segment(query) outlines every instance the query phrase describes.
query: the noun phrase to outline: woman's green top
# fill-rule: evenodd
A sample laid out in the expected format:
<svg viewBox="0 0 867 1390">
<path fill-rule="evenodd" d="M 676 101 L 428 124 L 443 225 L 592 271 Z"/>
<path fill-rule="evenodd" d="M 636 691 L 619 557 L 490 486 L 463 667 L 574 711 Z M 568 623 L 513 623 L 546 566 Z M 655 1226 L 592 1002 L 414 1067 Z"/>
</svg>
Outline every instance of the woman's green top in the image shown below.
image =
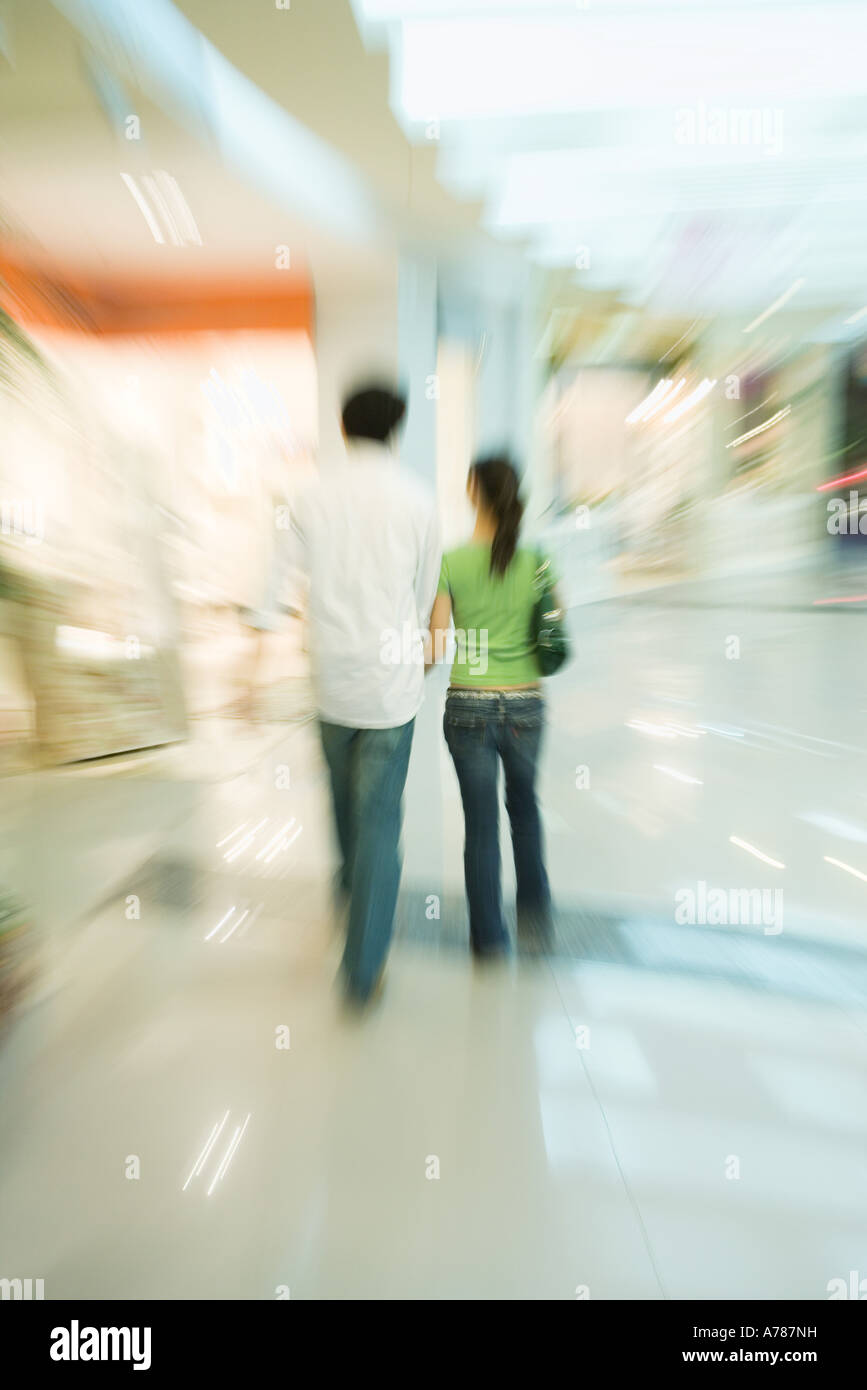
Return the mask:
<svg viewBox="0 0 867 1390">
<path fill-rule="evenodd" d="M 456 655 L 451 672 L 451 684 L 470 687 L 527 685 L 541 680 L 531 633 L 531 616 L 536 600 L 533 581 L 540 559 L 538 551 L 519 547 L 503 575 L 490 572 L 490 542 L 471 542 L 447 552 L 443 558 L 437 593 L 449 593 L 456 632 Z"/>
</svg>

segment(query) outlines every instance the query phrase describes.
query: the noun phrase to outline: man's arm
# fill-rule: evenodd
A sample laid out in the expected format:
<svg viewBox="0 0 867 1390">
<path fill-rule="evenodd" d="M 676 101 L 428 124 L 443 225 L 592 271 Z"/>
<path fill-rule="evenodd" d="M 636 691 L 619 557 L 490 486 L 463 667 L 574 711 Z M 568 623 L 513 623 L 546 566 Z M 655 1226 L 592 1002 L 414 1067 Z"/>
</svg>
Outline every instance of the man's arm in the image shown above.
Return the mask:
<svg viewBox="0 0 867 1390">
<path fill-rule="evenodd" d="M 442 561 L 442 550 L 439 524 L 435 507 L 431 505 L 423 540 L 416 573 L 415 593 L 417 614 L 421 624 L 427 624 L 436 596 Z"/>
<path fill-rule="evenodd" d="M 305 537 L 301 508 L 280 503 L 274 509 L 274 538 L 258 606 L 252 610 L 248 624 L 255 628 L 270 627 L 278 612 L 284 612 L 293 617 L 301 617 L 301 612 L 294 603 L 288 607 L 279 601 L 289 575 L 307 572 Z"/>
</svg>

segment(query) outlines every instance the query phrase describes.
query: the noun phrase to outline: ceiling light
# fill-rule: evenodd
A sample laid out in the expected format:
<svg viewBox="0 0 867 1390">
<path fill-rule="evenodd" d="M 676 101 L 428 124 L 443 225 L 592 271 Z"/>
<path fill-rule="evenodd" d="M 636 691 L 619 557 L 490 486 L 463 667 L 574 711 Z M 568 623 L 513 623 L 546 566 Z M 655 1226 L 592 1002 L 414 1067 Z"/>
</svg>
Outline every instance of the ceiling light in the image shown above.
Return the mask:
<svg viewBox="0 0 867 1390">
<path fill-rule="evenodd" d="M 626 418 L 626 422 L 632 424 L 641 420 L 646 410 L 665 398 L 672 385 L 671 379 L 665 379 L 660 380 L 649 394 Z"/>
<path fill-rule="evenodd" d="M 656 405 L 644 415 L 642 422 L 647 422 L 665 406 L 669 406 L 673 400 L 677 397 L 684 386 L 686 379 L 682 377 L 670 392 Z"/>
<path fill-rule="evenodd" d="M 726 448 L 731 448 L 767 430 L 780 420 L 788 415 L 791 410 L 791 406 L 787 406 L 776 413 L 763 423 L 748 431 L 729 443 Z"/>
<path fill-rule="evenodd" d="M 132 175 L 122 172 L 121 177 L 126 185 L 140 210 L 155 240 L 160 244 L 165 244 L 165 239 L 154 214 Z"/>
<path fill-rule="evenodd" d="M 679 418 L 704 398 L 716 383 L 716 379 L 712 380 L 705 378 L 694 391 L 671 410 L 667 412 L 663 418 L 665 422 L 670 422 Z"/>
<path fill-rule="evenodd" d="M 745 334 L 751 332 L 786 303 L 806 282 L 804 278 L 799 278 L 775 301 L 743 330 Z"/>
</svg>

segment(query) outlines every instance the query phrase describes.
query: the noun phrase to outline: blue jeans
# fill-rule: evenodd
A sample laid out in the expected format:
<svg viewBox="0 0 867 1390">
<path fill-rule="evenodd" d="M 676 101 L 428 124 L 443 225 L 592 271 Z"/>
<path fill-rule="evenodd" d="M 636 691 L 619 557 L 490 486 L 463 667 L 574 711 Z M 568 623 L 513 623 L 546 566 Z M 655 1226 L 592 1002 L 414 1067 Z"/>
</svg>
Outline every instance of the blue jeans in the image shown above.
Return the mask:
<svg viewBox="0 0 867 1390">
<path fill-rule="evenodd" d="M 545 868 L 541 823 L 536 796 L 536 772 L 544 725 L 544 703 L 541 697 L 518 698 L 492 691 L 489 697 L 448 692 L 443 728 L 459 781 L 465 819 L 464 865 L 472 950 L 479 955 L 497 954 L 508 949 L 509 941 L 502 910 L 499 829 L 499 768 L 502 761 L 505 778 L 506 805 L 510 823 L 517 884 L 517 911 L 519 934 L 547 940 L 551 930 L 551 905 L 549 884 Z"/>
<path fill-rule="evenodd" d="M 383 970 L 391 939 L 402 865 L 400 846 L 403 794 L 407 773 L 415 720 L 402 726 L 384 729 L 354 729 L 320 721 L 321 740 L 330 776 L 335 825 L 341 857 L 340 885 L 349 902 L 348 930 L 341 969 L 347 993 L 361 1001 L 368 999 Z"/>
</svg>

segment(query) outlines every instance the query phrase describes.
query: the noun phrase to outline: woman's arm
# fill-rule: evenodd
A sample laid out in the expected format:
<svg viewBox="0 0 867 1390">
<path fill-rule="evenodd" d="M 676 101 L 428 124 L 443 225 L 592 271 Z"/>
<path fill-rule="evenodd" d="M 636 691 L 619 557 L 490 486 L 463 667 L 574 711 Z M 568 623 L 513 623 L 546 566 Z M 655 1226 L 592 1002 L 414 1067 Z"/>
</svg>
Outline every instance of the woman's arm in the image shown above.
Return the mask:
<svg viewBox="0 0 867 1390">
<path fill-rule="evenodd" d="M 448 591 L 437 595 L 431 612 L 429 626 L 429 641 L 425 664 L 426 672 L 444 659 L 452 612 L 451 598 Z"/>
</svg>

